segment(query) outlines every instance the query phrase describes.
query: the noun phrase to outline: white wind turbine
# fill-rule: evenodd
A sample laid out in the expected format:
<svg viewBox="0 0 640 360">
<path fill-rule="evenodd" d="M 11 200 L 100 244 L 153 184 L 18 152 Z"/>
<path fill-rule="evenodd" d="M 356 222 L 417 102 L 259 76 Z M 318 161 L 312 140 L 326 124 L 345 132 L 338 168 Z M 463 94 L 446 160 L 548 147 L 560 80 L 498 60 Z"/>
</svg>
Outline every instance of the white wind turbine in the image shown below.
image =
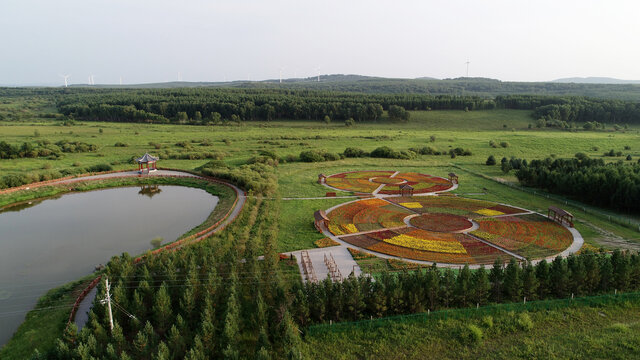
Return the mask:
<svg viewBox="0 0 640 360">
<path fill-rule="evenodd" d="M 61 76 L 64 80 L 64 86 L 67 87 L 68 87 L 68 81 L 70 77 L 70 75 L 58 75 Z"/>
</svg>

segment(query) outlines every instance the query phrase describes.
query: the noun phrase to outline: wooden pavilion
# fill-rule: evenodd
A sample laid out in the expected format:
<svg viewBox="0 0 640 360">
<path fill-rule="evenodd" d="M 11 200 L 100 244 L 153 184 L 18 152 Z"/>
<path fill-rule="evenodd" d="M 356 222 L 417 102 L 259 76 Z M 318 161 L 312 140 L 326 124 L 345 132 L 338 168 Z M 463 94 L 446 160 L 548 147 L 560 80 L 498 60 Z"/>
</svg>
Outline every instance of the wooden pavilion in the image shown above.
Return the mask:
<svg viewBox="0 0 640 360">
<path fill-rule="evenodd" d="M 410 185 L 405 183 L 400 185 L 399 186 L 399 191 L 401 196 L 413 196 L 414 192 L 414 188 Z"/>
<path fill-rule="evenodd" d="M 314 224 L 317 230 L 322 232 L 323 226 L 325 229 L 328 225 L 329 220 L 325 211 L 323 210 L 319 210 L 314 213 Z"/>
<path fill-rule="evenodd" d="M 318 184 L 322 184 L 326 183 L 326 180 L 327 176 L 323 174 L 319 174 L 318 177 Z"/>
<path fill-rule="evenodd" d="M 548 211 L 548 218 L 560 223 L 561 224 L 566 225 L 573 228 L 573 220 L 574 216 L 570 213 L 565 210 L 559 208 L 554 206 L 549 206 Z"/>
<path fill-rule="evenodd" d="M 138 167 L 138 172 L 142 174 L 144 172 L 145 164 L 146 166 L 147 173 L 158 170 L 157 169 L 156 164 L 159 159 L 159 157 L 155 157 L 147 153 L 146 152 L 143 156 L 137 159 L 136 160 L 138 164 L 139 168 Z"/>
<path fill-rule="evenodd" d="M 454 173 L 453 172 L 448 174 L 449 180 L 450 181 L 455 184 L 458 184 L 458 176 Z"/>
</svg>

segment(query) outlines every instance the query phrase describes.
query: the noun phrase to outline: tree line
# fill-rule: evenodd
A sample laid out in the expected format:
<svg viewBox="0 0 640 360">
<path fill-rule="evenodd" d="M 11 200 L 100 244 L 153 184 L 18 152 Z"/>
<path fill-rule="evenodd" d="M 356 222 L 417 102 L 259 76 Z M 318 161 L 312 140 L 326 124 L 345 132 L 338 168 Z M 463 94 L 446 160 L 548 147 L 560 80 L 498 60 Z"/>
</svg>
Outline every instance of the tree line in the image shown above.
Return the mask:
<svg viewBox="0 0 640 360">
<path fill-rule="evenodd" d="M 496 102 L 500 108 L 531 110 L 534 119 L 541 119 L 549 122 L 558 121 L 567 123 L 576 122 L 583 122 L 615 124 L 640 123 L 640 101 L 625 101 L 613 99 L 602 99 L 582 97 L 563 97 L 532 95 L 509 95 L 505 96 L 496 96 Z"/>
<path fill-rule="evenodd" d="M 640 163 L 633 164 L 620 162 L 606 164 L 602 159 L 591 159 L 585 156 L 580 156 L 580 159 L 555 159 L 533 160 L 528 163 L 515 161 L 520 164 L 516 176 L 522 185 L 540 188 L 550 192 L 576 198 L 583 202 L 612 209 L 638 213 L 640 209 Z"/>
<path fill-rule="evenodd" d="M 384 110 L 391 110 L 392 117 L 405 122 L 409 117 L 405 110 L 458 110 L 493 109 L 497 104 L 492 100 L 479 97 L 443 95 L 437 96 L 414 94 L 360 94 L 297 90 L 253 89 L 184 89 L 122 90 L 96 90 L 78 89 L 70 90 L 57 97 L 57 107 L 61 113 L 78 119 L 128 122 L 191 123 L 201 124 L 214 123 L 222 119 L 235 121 L 258 120 L 294 119 L 322 120 L 327 116 L 332 120 L 374 121 L 380 119 Z"/>
</svg>

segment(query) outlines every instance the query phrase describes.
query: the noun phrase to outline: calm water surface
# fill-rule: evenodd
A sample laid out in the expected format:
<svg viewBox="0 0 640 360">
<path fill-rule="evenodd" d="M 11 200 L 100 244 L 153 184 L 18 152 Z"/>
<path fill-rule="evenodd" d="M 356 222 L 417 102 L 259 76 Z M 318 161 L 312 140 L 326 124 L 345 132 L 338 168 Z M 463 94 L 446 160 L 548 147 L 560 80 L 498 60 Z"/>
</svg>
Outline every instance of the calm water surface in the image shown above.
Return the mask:
<svg viewBox="0 0 640 360">
<path fill-rule="evenodd" d="M 151 240 L 158 237 L 171 241 L 204 221 L 217 205 L 218 198 L 200 189 L 164 185 L 159 187 L 160 192 L 148 192 L 149 188 L 128 187 L 69 194 L 60 197 L 0 211 L 0 346 L 8 341 L 23 320 L 26 313 L 48 289 L 91 273 L 96 265 L 106 263 L 112 256 L 127 252 L 133 255 L 142 253 L 151 248 Z"/>
</svg>

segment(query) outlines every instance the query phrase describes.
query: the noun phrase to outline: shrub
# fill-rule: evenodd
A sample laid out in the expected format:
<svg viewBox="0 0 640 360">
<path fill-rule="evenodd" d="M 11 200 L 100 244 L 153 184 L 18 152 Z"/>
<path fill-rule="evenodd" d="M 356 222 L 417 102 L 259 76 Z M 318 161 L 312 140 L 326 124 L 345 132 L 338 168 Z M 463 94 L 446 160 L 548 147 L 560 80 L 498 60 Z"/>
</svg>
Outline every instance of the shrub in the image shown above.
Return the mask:
<svg viewBox="0 0 640 360">
<path fill-rule="evenodd" d="M 627 145 L 625 147 L 624 145 L 624 150 L 631 150 L 631 147 Z"/>
<path fill-rule="evenodd" d="M 526 331 L 530 331 L 534 326 L 534 324 L 529 314 L 525 312 L 518 314 L 516 321 L 517 327 L 522 330 Z"/>
<path fill-rule="evenodd" d="M 485 164 L 488 165 L 496 165 L 496 160 L 494 156 L 492 155 L 490 155 L 487 159 Z"/>
<path fill-rule="evenodd" d="M 383 146 L 377 148 L 371 152 L 370 156 L 376 158 L 383 158 L 406 159 L 410 159 L 415 158 L 416 154 L 415 152 L 410 150 L 408 151 L 404 151 L 398 152 L 394 150 L 387 146 Z"/>
<path fill-rule="evenodd" d="M 503 142 L 505 141 L 501 142 L 500 141 L 500 146 L 504 148 L 505 148 L 509 147 L 509 143 L 507 142 Z"/>
<path fill-rule="evenodd" d="M 368 155 L 368 153 L 363 150 L 359 148 L 351 147 L 349 147 L 344 150 L 344 156 L 348 158 L 357 158 L 364 157 Z"/>
<path fill-rule="evenodd" d="M 128 147 L 128 144 L 121 142 L 116 142 L 114 145 L 114 147 Z"/>
<path fill-rule="evenodd" d="M 353 118 L 348 118 L 350 119 L 345 120 L 345 126 L 350 127 L 354 125 L 355 125 L 355 120 L 354 122 Z"/>
<path fill-rule="evenodd" d="M 588 156 L 588 155 L 584 153 L 580 152 L 579 152 L 575 154 L 575 158 L 577 158 L 579 160 L 583 160 L 589 157 Z"/>
<path fill-rule="evenodd" d="M 468 324 L 460 329 L 458 335 L 459 340 L 462 344 L 469 345 L 477 345 L 481 343 L 483 338 L 483 332 L 481 328 L 476 325 L 472 324 Z"/>
<path fill-rule="evenodd" d="M 627 155 L 626 159 L 627 161 L 631 161 L 632 160 L 632 156 L 630 154 L 628 155 Z"/>
<path fill-rule="evenodd" d="M 113 170 L 112 166 L 111 166 L 108 164 L 98 164 L 86 168 L 86 171 L 89 172 L 102 172 L 109 171 Z"/>
<path fill-rule="evenodd" d="M 484 327 L 488 328 L 492 328 L 494 325 L 493 317 L 489 315 L 482 317 L 482 323 Z"/>
<path fill-rule="evenodd" d="M 493 148 L 497 148 L 498 146 L 498 145 L 494 140 L 490 140 L 489 142 L 489 146 Z"/>
<path fill-rule="evenodd" d="M 329 116 L 327 115 L 325 115 L 323 119 L 323 122 L 326 124 L 330 124 L 331 120 Z"/>
<path fill-rule="evenodd" d="M 300 153 L 299 157 L 301 162 L 315 162 L 332 161 L 339 160 L 340 156 L 334 153 L 330 153 L 323 151 L 311 150 L 307 150 L 309 151 L 304 151 Z"/>
<path fill-rule="evenodd" d="M 155 237 L 150 241 L 151 245 L 155 248 L 158 248 L 162 243 L 164 239 L 161 237 Z"/>
<path fill-rule="evenodd" d="M 389 108 L 388 112 L 389 118 L 393 121 L 401 121 L 405 122 L 409 120 L 410 116 L 410 112 L 406 111 L 404 107 L 396 105 L 390 105 Z"/>
<path fill-rule="evenodd" d="M 434 142 L 436 141 L 436 137 L 435 135 L 431 135 L 430 138 L 430 142 Z"/>
</svg>

